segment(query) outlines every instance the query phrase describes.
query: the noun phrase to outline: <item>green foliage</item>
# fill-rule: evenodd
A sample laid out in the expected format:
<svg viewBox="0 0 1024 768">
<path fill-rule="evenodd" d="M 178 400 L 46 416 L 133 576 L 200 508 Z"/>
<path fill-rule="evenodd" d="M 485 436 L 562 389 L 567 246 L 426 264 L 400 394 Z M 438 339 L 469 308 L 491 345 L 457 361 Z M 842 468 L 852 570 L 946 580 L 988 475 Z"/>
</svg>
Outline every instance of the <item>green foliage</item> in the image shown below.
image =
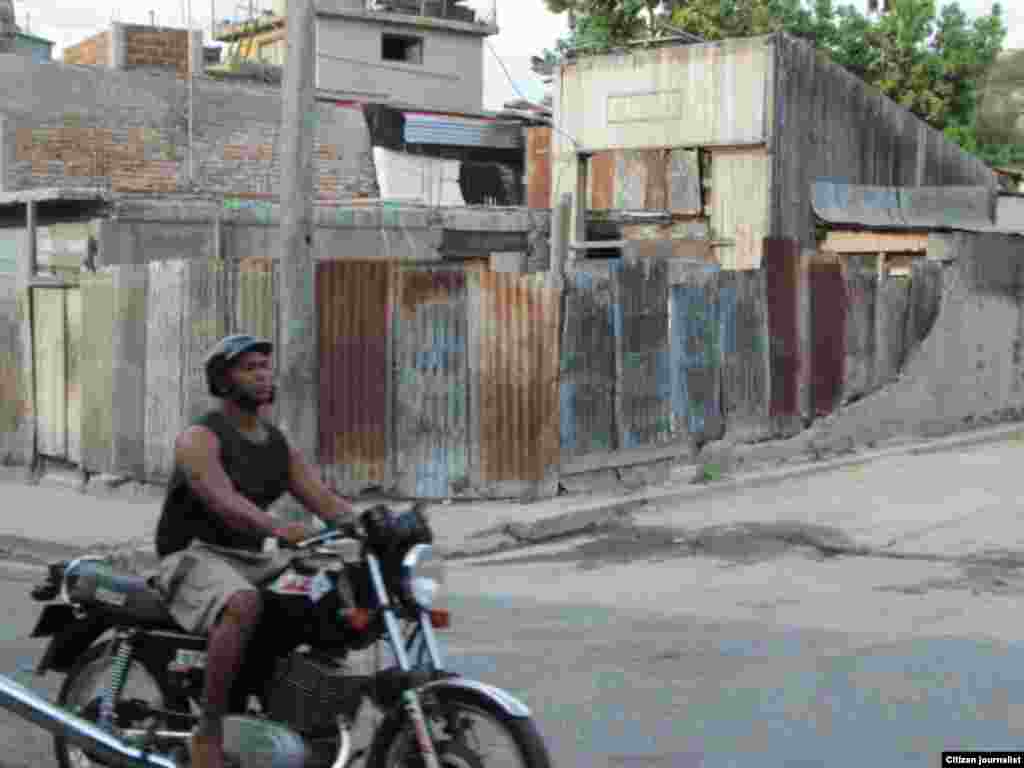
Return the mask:
<svg viewBox="0 0 1024 768">
<path fill-rule="evenodd" d="M 1004 44 L 1007 33 L 1002 6 L 994 3 L 989 14 L 971 20 L 956 1 L 937 8 L 937 0 L 891 0 L 889 11 L 879 16 L 866 16 L 851 5 L 838 5 L 832 0 L 670 0 L 662 5 L 667 13 L 656 17 L 650 0 L 545 0 L 549 9 L 557 13 L 572 11 L 576 19 L 575 29 L 543 54 L 548 64 L 556 62 L 568 50 L 576 47 L 598 52 L 642 36 L 667 21 L 671 27 L 711 40 L 760 35 L 783 31 L 807 41 L 834 60 L 905 107 L 964 148 L 992 164 L 1024 163 L 1024 146 L 981 142 L 977 129 L 981 90 Z M 649 23 L 644 20 L 643 10 L 650 11 Z"/>
</svg>

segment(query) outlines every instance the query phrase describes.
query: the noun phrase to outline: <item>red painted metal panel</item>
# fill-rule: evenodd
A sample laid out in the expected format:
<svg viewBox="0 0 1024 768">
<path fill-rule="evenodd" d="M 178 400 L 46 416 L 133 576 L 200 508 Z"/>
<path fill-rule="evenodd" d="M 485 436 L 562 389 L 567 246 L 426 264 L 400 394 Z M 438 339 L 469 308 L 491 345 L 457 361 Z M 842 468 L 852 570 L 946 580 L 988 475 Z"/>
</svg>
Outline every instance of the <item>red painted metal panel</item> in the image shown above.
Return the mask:
<svg viewBox="0 0 1024 768">
<path fill-rule="evenodd" d="M 771 342 L 771 415 L 772 419 L 799 417 L 799 375 L 801 370 L 799 317 L 800 305 L 799 289 L 800 271 L 800 247 L 798 241 L 788 238 L 764 238 L 764 266 L 766 271 L 769 330 Z"/>
<path fill-rule="evenodd" d="M 841 265 L 837 263 L 819 263 L 811 265 L 810 276 L 810 292 L 813 342 L 811 363 L 812 375 L 812 390 L 816 415 L 820 416 L 829 414 L 837 407 L 842 396 L 845 377 L 846 349 L 846 334 L 848 303 L 846 284 Z"/>
<path fill-rule="evenodd" d="M 326 261 L 317 263 L 316 288 L 319 311 L 320 387 L 320 460 L 323 465 L 348 465 L 342 476 L 352 475 L 356 482 L 383 483 L 386 464 L 387 382 L 387 320 L 393 265 L 383 262 Z"/>
</svg>

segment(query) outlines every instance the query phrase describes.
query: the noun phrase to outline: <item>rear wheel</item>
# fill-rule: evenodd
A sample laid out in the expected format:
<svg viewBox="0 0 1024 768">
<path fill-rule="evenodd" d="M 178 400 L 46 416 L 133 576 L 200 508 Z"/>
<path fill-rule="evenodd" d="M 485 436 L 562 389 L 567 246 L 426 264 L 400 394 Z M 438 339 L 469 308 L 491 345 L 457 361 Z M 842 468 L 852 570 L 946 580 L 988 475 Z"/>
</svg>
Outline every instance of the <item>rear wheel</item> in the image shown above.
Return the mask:
<svg viewBox="0 0 1024 768">
<path fill-rule="evenodd" d="M 480 695 L 459 689 L 445 688 L 425 695 L 434 699 L 434 705 L 424 703 L 441 768 L 551 768 L 550 757 L 533 720 L 511 717 L 495 703 Z M 419 754 L 413 726 L 407 717 L 385 720 L 377 743 L 381 745 L 368 761 L 369 768 L 424 768 L 424 761 Z M 498 737 L 499 745 L 490 744 L 489 736 Z"/>
<path fill-rule="evenodd" d="M 167 689 L 160 670 L 143 658 L 135 657 L 129 666 L 124 688 L 119 698 L 118 715 L 118 729 L 123 732 L 128 729 L 144 731 L 151 726 L 164 732 L 181 723 L 172 723 L 162 716 L 132 712 L 141 708 L 132 706 L 132 702 L 142 703 L 146 707 L 161 711 L 189 712 L 189 702 L 176 700 Z M 115 659 L 108 656 L 109 642 L 104 642 L 89 649 L 78 661 L 65 679 L 57 699 L 59 706 L 90 722 L 98 722 L 100 700 L 111 678 L 111 673 Z M 79 747 L 68 743 L 61 735 L 56 735 L 53 739 L 59 768 L 95 768 L 106 765 Z M 184 742 L 185 752 L 187 756 L 187 742 Z"/>
</svg>

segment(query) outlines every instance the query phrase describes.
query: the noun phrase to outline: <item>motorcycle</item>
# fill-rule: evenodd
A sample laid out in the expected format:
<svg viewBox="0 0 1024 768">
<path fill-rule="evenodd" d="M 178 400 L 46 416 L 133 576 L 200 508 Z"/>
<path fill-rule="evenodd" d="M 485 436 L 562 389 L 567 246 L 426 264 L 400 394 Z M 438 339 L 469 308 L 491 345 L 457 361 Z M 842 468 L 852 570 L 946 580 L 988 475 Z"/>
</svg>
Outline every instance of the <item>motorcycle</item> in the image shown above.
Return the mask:
<svg viewBox="0 0 1024 768">
<path fill-rule="evenodd" d="M 296 546 L 261 586 L 265 607 L 232 690 L 231 714 L 223 721 L 226 763 L 237 768 L 347 768 L 364 756 L 367 768 L 488 768 L 470 717 L 488 720 L 510 741 L 512 754 L 524 768 L 551 768 L 551 759 L 529 709 L 507 692 L 446 670 L 435 630 L 449 627 L 450 615 L 436 604 L 445 564 L 434 552 L 432 533 L 421 502 L 400 515 L 381 504 L 360 515 L 361 530 L 331 530 Z M 55 707 L 9 679 L 0 677 L 0 704 L 53 733 L 57 759 L 61 768 L 94 764 L 170 768 L 187 765 L 191 732 L 199 717 L 204 680 L 206 637 L 187 634 L 172 620 L 152 579 L 114 572 L 100 558 L 85 558 L 51 564 L 47 581 L 32 590 L 33 599 L 47 603 L 31 636 L 52 638 L 35 672 L 66 674 Z M 348 655 L 387 644 L 396 663 L 383 668 L 379 653 L 372 675 L 354 674 L 346 662 Z M 352 752 L 352 732 L 367 701 L 383 714 L 366 748 Z M 147 698 L 126 696 L 125 685 L 136 671 L 149 680 L 156 694 Z M 88 683 L 99 681 L 98 690 L 89 692 Z"/>
</svg>

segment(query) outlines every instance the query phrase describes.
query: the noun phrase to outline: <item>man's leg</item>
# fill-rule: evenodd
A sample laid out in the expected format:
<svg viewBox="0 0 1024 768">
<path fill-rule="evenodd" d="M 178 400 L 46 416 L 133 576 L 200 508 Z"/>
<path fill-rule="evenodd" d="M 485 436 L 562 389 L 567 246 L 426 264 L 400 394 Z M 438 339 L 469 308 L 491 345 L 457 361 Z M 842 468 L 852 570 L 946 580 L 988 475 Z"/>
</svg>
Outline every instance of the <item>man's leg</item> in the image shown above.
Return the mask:
<svg viewBox="0 0 1024 768">
<path fill-rule="evenodd" d="M 246 590 L 234 593 L 227 602 L 219 619 L 210 630 L 208 647 L 202 719 L 193 739 L 192 764 L 195 768 L 224 768 L 222 719 L 228 714 L 231 689 L 242 663 L 243 656 L 252 633 L 262 615 L 262 600 L 258 591 Z"/>
</svg>

